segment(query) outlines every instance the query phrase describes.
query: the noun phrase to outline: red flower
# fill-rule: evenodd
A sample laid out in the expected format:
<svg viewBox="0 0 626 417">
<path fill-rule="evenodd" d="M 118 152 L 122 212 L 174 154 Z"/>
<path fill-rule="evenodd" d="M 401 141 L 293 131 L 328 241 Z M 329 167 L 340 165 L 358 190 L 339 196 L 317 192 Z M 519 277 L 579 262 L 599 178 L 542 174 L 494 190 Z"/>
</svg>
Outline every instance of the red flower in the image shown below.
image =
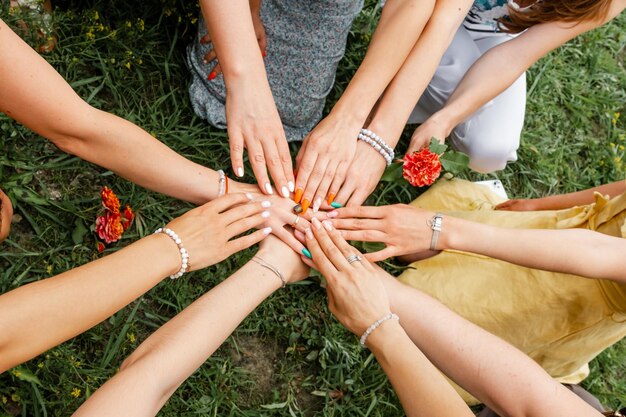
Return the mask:
<svg viewBox="0 0 626 417">
<path fill-rule="evenodd" d="M 125 232 L 131 225 L 134 219 L 134 213 L 130 206 L 126 205 L 124 212 L 123 211 L 122 216 L 121 223 Z"/>
<path fill-rule="evenodd" d="M 101 242 L 97 242 L 97 250 L 100 254 L 101 253 L 105 250 L 105 245 Z"/>
<path fill-rule="evenodd" d="M 118 213 L 119 215 L 120 204 L 119 200 L 115 193 L 106 186 L 101 189 L 101 198 L 104 208 L 113 213 Z"/>
<path fill-rule="evenodd" d="M 108 244 L 118 241 L 124 231 L 124 228 L 121 222 L 121 217 L 119 213 L 114 213 L 107 211 L 104 215 L 97 218 L 96 221 L 96 231 L 99 237 Z"/>
<path fill-rule="evenodd" d="M 425 148 L 424 149 L 405 155 L 403 166 L 403 176 L 408 182 L 414 186 L 420 187 L 432 185 L 439 177 L 442 169 L 442 165 L 438 154 L 431 152 L 429 149 Z"/>
</svg>

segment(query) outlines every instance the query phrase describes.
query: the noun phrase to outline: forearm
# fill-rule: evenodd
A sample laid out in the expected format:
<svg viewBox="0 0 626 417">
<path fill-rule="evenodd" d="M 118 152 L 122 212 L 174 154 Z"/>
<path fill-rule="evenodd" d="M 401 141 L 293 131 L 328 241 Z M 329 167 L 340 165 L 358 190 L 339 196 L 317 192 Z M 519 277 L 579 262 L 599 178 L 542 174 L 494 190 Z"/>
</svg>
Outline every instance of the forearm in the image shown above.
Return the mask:
<svg viewBox="0 0 626 417">
<path fill-rule="evenodd" d="M 434 4 L 433 0 L 422 1 L 403 0 L 388 2 L 384 8 L 378 25 L 364 59 L 341 97 L 332 109 L 331 114 L 354 120 L 362 126 L 374 106 L 402 65 L 421 33 L 430 16 Z"/>
<path fill-rule="evenodd" d="M 626 192 L 626 181 L 621 181 L 608 184 L 581 191 L 565 194 L 551 196 L 535 199 L 535 202 L 539 210 L 556 210 L 565 209 L 573 207 L 591 204 L 595 202 L 594 194 L 597 192 L 603 195 L 608 195 L 610 199 L 620 194 Z"/>
<path fill-rule="evenodd" d="M 573 274 L 591 278 L 609 279 L 626 283 L 626 272 L 621 261 L 626 250 L 626 240 L 583 229 L 560 230 L 524 229 L 514 229 L 500 228 L 446 216 L 440 238 L 438 249 L 453 249 L 480 254 L 530 268 Z M 481 236 L 480 240 L 475 238 Z"/>
<path fill-rule="evenodd" d="M 119 310 L 150 289 L 166 276 L 175 273 L 180 266 L 180 258 L 173 243 L 164 235 L 147 237 L 111 255 L 54 277 L 29 284 L 0 296 L 0 372 L 7 370 L 87 330 Z"/>
<path fill-rule="evenodd" d="M 415 345 L 396 321 L 391 320 L 385 323 L 372 333 L 368 340 L 368 347 L 372 350 L 393 386 L 402 404 L 407 416 L 473 416 L 470 410 L 459 396 L 441 374 Z"/>
<path fill-rule="evenodd" d="M 270 271 L 253 262 L 249 262 L 238 271 L 192 304 L 147 339 L 122 365 L 122 370 L 103 386 L 76 412 L 76 416 L 117 416 L 121 415 L 154 416 L 180 384 L 194 372 L 224 341 L 248 314 L 270 295 L 281 286 L 281 281 Z M 150 380 L 149 386 L 143 383 Z"/>
<path fill-rule="evenodd" d="M 600 415 L 576 396 L 555 381 L 529 357 L 505 342 L 455 314 L 442 304 L 421 292 L 400 283 L 388 275 L 384 274 L 385 285 L 390 298 L 392 310 L 401 317 L 403 327 L 409 336 L 417 346 L 437 367 L 452 379 L 502 416 L 532 416 L 561 415 L 594 416 Z"/>
</svg>

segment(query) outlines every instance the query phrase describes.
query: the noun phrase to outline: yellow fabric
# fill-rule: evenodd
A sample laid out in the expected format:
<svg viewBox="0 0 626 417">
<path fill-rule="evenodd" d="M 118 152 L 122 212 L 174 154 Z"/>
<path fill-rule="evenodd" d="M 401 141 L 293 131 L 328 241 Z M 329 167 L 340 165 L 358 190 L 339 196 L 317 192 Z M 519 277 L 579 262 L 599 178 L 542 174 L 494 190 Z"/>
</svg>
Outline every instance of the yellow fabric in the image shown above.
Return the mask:
<svg viewBox="0 0 626 417">
<path fill-rule="evenodd" d="M 413 263 L 399 278 L 403 282 L 435 297 L 459 314 L 517 347 L 534 359 L 553 377 L 562 383 L 578 383 L 589 374 L 588 362 L 606 348 L 626 336 L 626 285 L 606 280 L 593 280 L 566 274 L 525 268 L 483 256 L 456 251 L 446 251 L 429 259 Z M 470 220 L 511 228 L 534 228 L 553 229 L 586 228 L 617 237 L 626 237 L 626 193 L 609 200 L 597 193 L 595 204 L 557 211 L 519 212 L 494 211 L 493 207 L 503 200 L 485 187 L 461 180 L 440 181 L 411 204 L 423 208 Z M 459 391 L 470 405 L 479 402 L 465 392 Z M 445 234 L 445 217 L 442 230 Z"/>
</svg>

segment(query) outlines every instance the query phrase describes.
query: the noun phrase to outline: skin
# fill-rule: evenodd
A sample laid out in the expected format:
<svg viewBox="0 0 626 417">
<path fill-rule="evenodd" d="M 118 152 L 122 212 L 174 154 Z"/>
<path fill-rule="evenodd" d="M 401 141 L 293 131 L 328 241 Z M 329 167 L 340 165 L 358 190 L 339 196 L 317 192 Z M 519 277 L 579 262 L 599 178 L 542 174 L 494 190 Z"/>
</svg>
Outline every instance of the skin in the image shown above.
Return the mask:
<svg viewBox="0 0 626 417">
<path fill-rule="evenodd" d="M 10 231 L 11 224 L 11 220 L 13 213 L 13 208 L 10 200 L 6 194 L 0 189 L 0 243 L 5 240 L 8 235 Z"/>
<path fill-rule="evenodd" d="M 73 416 L 118 416 L 122 415 L 145 416 L 154 416 L 185 379 L 204 363 L 236 328 L 246 316 L 275 291 L 280 291 L 281 281 L 274 273 L 254 262 L 250 261 L 239 270 L 189 306 L 148 338 L 124 361 L 119 372 L 92 395 L 76 412 Z M 296 282 L 308 276 L 308 270 L 291 249 L 275 238 L 270 237 L 262 243 L 257 256 L 279 270 L 289 283 Z"/>
<path fill-rule="evenodd" d="M 365 259 L 349 264 L 346 257 L 360 253 L 347 243 L 329 221 L 321 222 L 314 220 L 311 228 L 306 231 L 307 243 L 312 252 L 314 264 L 327 279 L 330 310 L 345 326 L 359 337 L 369 325 L 392 311 L 400 316 L 400 322 L 388 320 L 371 333 L 366 342 L 389 377 L 408 416 L 474 416 L 466 404 L 445 380 L 437 368 L 502 416 L 516 416 L 535 417 L 552 415 L 602 416 L 569 390 L 555 381 L 531 359 L 507 343 L 457 315 L 433 298 L 400 283 L 388 274 Z"/>
<path fill-rule="evenodd" d="M 171 238 L 161 233 L 150 235 L 113 254 L 53 277 L 28 284 L 0 295 L 0 373 L 5 371 L 83 332 L 104 320 L 148 291 L 166 277 L 176 273 L 181 267 L 181 257 L 177 246 Z M 166 226 L 178 234 L 189 254 L 190 272 L 219 262 L 267 237 L 271 230 L 263 229 L 237 239 L 232 238 L 264 223 L 268 212 L 263 202 L 250 202 L 244 194 L 232 194 L 218 199 L 190 211 Z M 67 305 L 72 305 L 72 314 L 67 314 Z"/>
</svg>

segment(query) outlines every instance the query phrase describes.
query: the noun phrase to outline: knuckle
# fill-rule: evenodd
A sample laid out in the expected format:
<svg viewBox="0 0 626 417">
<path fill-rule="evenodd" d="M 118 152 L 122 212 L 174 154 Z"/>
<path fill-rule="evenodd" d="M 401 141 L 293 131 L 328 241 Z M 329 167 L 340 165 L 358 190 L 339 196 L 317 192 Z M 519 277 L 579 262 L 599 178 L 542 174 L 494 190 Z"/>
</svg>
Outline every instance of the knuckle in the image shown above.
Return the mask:
<svg viewBox="0 0 626 417">
<path fill-rule="evenodd" d="M 258 163 L 265 163 L 265 156 L 261 153 L 255 153 L 253 156 L 253 160 Z"/>
<path fill-rule="evenodd" d="M 243 147 L 241 143 L 232 143 L 231 142 L 230 147 L 232 153 L 239 153 L 243 152 Z"/>
<path fill-rule="evenodd" d="M 280 158 L 278 157 L 270 157 L 268 160 L 268 165 L 272 167 L 278 167 L 282 166 L 282 162 Z"/>
</svg>

